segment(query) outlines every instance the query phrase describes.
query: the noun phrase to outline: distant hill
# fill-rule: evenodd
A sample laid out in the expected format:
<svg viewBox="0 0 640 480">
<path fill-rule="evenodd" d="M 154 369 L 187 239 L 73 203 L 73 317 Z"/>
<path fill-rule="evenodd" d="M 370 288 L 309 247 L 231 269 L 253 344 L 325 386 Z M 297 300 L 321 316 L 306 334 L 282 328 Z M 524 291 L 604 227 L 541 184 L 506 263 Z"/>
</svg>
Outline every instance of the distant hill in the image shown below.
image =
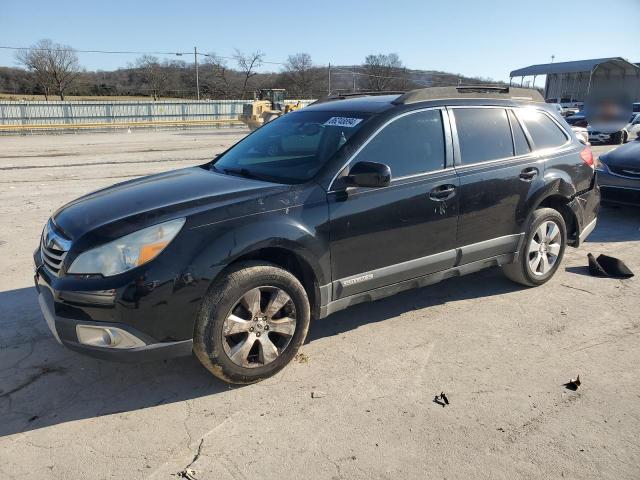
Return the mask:
<svg viewBox="0 0 640 480">
<path fill-rule="evenodd" d="M 152 97 L 152 88 L 143 68 L 130 67 L 109 71 L 82 72 L 67 93 L 72 96 L 93 98 L 108 97 L 113 98 L 122 96 L 142 98 Z M 384 90 L 408 90 L 429 86 L 499 83 L 487 78 L 469 77 L 449 72 L 416 70 L 400 68 L 388 74 L 389 78 Z M 263 88 L 286 88 L 290 98 L 318 98 L 327 94 L 329 86 L 329 73 L 327 67 L 315 67 L 308 73 L 311 77 L 309 91 L 299 92 L 290 78 L 282 72 L 257 73 L 250 78 L 245 98 L 251 97 L 251 91 Z M 241 98 L 242 72 L 228 68 L 218 68 L 203 63 L 199 68 L 200 98 L 223 99 Z M 195 65 L 180 61 L 161 63 L 162 79 L 160 98 L 194 98 L 196 89 Z M 23 98 L 44 93 L 43 89 L 36 81 L 35 74 L 19 68 L 0 67 L 0 92 L 3 98 Z M 371 90 L 371 83 L 365 67 L 361 65 L 331 66 L 331 92 L 353 91 L 355 81 L 355 90 Z"/>
</svg>

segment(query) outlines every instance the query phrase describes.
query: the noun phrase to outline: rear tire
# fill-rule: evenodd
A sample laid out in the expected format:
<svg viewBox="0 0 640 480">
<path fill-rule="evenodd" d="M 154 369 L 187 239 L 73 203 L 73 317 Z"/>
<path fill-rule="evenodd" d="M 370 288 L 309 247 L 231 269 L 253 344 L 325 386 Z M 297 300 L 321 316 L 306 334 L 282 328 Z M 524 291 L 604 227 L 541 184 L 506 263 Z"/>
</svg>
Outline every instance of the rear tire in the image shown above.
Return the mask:
<svg viewBox="0 0 640 480">
<path fill-rule="evenodd" d="M 539 286 L 551 279 L 557 270 L 563 257 L 567 238 L 565 222 L 561 214 L 552 208 L 543 208 L 535 211 L 531 217 L 517 261 L 511 264 L 503 265 L 502 269 L 507 277 L 517 283 L 528 286 Z"/>
<path fill-rule="evenodd" d="M 194 352 L 202 364 L 217 377 L 227 382 L 243 384 L 253 383 L 273 375 L 286 366 L 293 358 L 304 341 L 308 330 L 310 318 L 310 307 L 306 292 L 297 278 L 290 273 L 272 264 L 260 262 L 241 262 L 229 270 L 211 287 L 204 300 L 198 315 L 194 336 Z"/>
</svg>

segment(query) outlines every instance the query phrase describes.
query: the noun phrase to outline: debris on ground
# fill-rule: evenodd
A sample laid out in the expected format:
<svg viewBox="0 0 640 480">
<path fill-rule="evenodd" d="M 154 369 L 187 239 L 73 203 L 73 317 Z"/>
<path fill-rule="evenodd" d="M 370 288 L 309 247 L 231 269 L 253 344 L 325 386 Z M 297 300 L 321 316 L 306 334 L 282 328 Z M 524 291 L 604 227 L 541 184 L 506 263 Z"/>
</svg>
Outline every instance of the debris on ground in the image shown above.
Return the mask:
<svg viewBox="0 0 640 480">
<path fill-rule="evenodd" d="M 327 396 L 327 393 L 322 391 L 312 391 L 311 394 L 311 398 L 321 398 Z"/>
<path fill-rule="evenodd" d="M 309 359 L 309 357 L 305 354 L 302 352 L 300 352 L 295 355 L 294 360 L 299 363 L 308 363 Z"/>
<path fill-rule="evenodd" d="M 579 375 L 574 379 L 571 379 L 569 382 L 564 384 L 563 386 L 568 389 L 571 390 L 576 391 L 581 384 L 580 378 Z"/>
<path fill-rule="evenodd" d="M 178 472 L 177 476 L 181 478 L 184 478 L 188 480 L 197 480 L 196 476 L 196 471 L 193 469 L 188 468 L 180 472 Z"/>
<path fill-rule="evenodd" d="M 592 276 L 601 277 L 606 277 L 626 279 L 634 276 L 634 273 L 628 268 L 624 262 L 614 257 L 608 256 L 603 254 L 599 255 L 597 259 L 590 253 L 588 255 L 589 271 Z"/>
<path fill-rule="evenodd" d="M 441 391 L 441 394 L 437 395 L 435 395 L 433 402 L 444 407 L 447 405 L 449 405 L 449 401 L 445 393 Z"/>
</svg>

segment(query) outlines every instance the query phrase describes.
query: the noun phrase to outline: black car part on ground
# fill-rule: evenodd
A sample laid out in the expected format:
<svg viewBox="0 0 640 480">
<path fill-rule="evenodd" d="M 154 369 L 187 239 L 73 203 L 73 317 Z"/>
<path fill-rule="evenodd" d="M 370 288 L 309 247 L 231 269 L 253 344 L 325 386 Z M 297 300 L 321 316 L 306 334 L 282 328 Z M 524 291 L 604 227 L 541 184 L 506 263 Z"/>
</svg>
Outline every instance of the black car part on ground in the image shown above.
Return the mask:
<svg viewBox="0 0 640 480">
<path fill-rule="evenodd" d="M 602 254 L 596 259 L 593 254 L 589 253 L 588 255 L 589 271 L 592 276 L 603 277 L 620 278 L 625 279 L 633 277 L 634 273 L 630 270 L 622 260 Z"/>
</svg>

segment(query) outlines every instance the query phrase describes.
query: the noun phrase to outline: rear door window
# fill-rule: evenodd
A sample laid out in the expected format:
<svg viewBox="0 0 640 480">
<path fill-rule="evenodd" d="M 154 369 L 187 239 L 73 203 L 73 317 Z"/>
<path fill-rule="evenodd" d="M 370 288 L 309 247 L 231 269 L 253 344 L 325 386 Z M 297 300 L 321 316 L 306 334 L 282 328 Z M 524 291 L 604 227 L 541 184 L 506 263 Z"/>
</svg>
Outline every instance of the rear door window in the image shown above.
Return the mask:
<svg viewBox="0 0 640 480">
<path fill-rule="evenodd" d="M 518 114 L 528 131 L 531 137 L 536 149 L 541 149 L 557 147 L 566 143 L 568 138 L 561 128 L 545 114 L 540 111 L 527 108 L 521 108 Z"/>
<path fill-rule="evenodd" d="M 511 131 L 506 111 L 500 108 L 453 108 L 455 119 L 462 164 L 471 164 L 510 157 L 514 155 Z"/>
</svg>

